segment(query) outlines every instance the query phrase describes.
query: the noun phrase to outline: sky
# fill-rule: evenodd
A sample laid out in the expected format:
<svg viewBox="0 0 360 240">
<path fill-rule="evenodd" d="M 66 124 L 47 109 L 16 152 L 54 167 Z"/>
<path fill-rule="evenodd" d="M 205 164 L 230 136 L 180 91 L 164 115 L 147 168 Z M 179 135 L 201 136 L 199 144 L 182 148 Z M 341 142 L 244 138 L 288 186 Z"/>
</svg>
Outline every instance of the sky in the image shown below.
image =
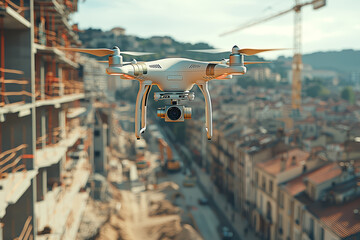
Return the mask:
<svg viewBox="0 0 360 240">
<path fill-rule="evenodd" d="M 171 36 L 177 41 L 194 43 L 199 42 L 205 42 L 217 48 L 230 48 L 235 44 L 242 48 L 293 48 L 293 33 L 294 13 L 291 12 L 277 18 L 226 36 L 220 37 L 221 33 L 231 30 L 251 20 L 262 18 L 292 7 L 295 1 L 290 0 L 184 0 L 88 0 L 79 2 L 79 11 L 72 16 L 72 23 L 78 23 L 82 30 L 90 27 L 105 30 L 109 30 L 114 27 L 124 27 L 127 35 L 136 35 L 141 37 L 162 36 Z M 305 6 L 302 10 L 302 53 L 308 53 L 322 51 L 350 49 L 360 50 L 360 0 L 327 0 L 327 6 L 314 11 L 312 6 Z M 259 56 L 272 60 L 280 55 L 292 56 L 292 50 L 283 51 L 263 53 Z"/>
</svg>

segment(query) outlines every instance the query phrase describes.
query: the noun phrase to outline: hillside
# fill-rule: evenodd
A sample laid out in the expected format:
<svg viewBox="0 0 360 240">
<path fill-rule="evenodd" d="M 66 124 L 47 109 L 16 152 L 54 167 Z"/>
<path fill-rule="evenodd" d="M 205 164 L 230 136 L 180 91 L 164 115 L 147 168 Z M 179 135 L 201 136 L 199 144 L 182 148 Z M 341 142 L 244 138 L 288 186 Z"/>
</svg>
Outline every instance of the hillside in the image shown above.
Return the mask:
<svg viewBox="0 0 360 240">
<path fill-rule="evenodd" d="M 343 72 L 360 72 L 360 50 L 345 49 L 347 50 L 337 51 L 317 52 L 303 55 L 303 62 L 311 65 L 315 69 L 326 69 L 338 71 Z M 291 58 L 286 58 L 289 59 Z"/>
<path fill-rule="evenodd" d="M 107 31 L 103 31 L 99 29 L 95 29 L 89 28 L 79 33 L 80 40 L 82 41 L 84 47 L 93 48 L 110 48 L 115 45 L 122 49 L 129 51 L 137 51 L 154 52 L 155 54 L 149 56 L 137 57 L 135 59 L 144 60 L 152 60 L 169 57 L 178 57 L 189 58 L 199 60 L 204 60 L 213 61 L 220 60 L 224 58 L 229 58 L 229 53 L 215 54 L 209 54 L 189 52 L 186 50 L 197 49 L 208 49 L 213 47 L 206 43 L 199 43 L 193 44 L 180 42 L 168 36 L 155 36 L 148 38 L 141 38 L 136 36 L 121 34 L 116 34 L 115 30 Z M 245 58 L 250 61 L 259 60 L 263 60 L 255 56 L 250 56 Z M 131 60 L 132 57 L 124 56 L 125 61 Z M 233 46 L 229 46 L 230 51 Z"/>
</svg>

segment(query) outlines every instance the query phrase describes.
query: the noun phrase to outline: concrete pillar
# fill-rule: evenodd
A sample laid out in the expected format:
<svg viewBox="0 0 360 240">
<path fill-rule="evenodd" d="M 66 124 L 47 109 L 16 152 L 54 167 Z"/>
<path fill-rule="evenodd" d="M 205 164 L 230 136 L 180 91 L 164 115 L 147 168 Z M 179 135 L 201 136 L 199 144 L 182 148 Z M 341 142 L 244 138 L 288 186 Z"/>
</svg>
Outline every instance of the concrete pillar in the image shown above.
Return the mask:
<svg viewBox="0 0 360 240">
<path fill-rule="evenodd" d="M 63 70 L 62 67 L 59 67 L 58 71 L 59 85 L 60 83 L 59 94 L 61 96 L 65 95 L 64 94 L 64 87 L 62 83 L 63 83 L 63 76 L 62 78 L 63 74 Z"/>
<path fill-rule="evenodd" d="M 45 109 L 43 108 L 40 109 L 41 119 L 41 127 L 40 125 L 41 131 L 41 137 L 45 136 L 46 134 L 46 116 Z M 42 144 L 42 148 L 46 147 L 46 139 L 43 139 L 41 143 Z"/>
<path fill-rule="evenodd" d="M 45 97 L 45 68 L 44 59 L 45 58 L 41 57 L 40 64 L 40 93 L 41 99 L 44 99 Z"/>
</svg>

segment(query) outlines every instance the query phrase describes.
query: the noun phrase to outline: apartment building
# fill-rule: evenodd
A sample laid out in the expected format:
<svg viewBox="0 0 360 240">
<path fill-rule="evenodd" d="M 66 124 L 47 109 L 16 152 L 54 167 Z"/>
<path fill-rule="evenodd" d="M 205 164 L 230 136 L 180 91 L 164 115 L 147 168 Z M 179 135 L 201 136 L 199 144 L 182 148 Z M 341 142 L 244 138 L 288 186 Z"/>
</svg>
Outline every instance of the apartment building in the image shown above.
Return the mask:
<svg viewBox="0 0 360 240">
<path fill-rule="evenodd" d="M 63 46 L 67 47 L 80 44 L 76 31 L 69 24 L 69 15 L 77 10 L 77 0 L 0 0 L 0 7 L 0 151 L 0 239 L 74 239 L 89 195 L 84 187 L 91 172 L 92 133 L 89 129 L 93 113 L 85 97 L 81 67 L 78 63 L 76 54 L 61 51 L 56 47 Z"/>
</svg>

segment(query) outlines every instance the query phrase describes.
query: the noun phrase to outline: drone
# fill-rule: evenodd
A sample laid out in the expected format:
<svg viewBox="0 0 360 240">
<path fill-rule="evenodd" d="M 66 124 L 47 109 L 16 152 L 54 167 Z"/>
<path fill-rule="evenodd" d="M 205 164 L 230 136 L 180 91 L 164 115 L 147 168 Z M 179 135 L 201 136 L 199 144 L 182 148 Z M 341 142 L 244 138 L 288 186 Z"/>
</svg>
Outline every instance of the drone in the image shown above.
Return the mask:
<svg viewBox="0 0 360 240">
<path fill-rule="evenodd" d="M 211 62 L 193 60 L 184 58 L 168 58 L 146 62 L 138 62 L 134 60 L 130 62 L 123 62 L 123 58 L 121 54 L 135 56 L 148 55 L 153 53 L 122 51 L 116 46 L 110 49 L 61 48 L 64 50 L 86 53 L 101 57 L 109 55 L 108 60 L 109 67 L 105 70 L 108 75 L 118 75 L 122 79 L 135 80 L 139 81 L 140 85 L 137 95 L 135 113 L 135 136 L 139 140 L 141 135 L 146 129 L 146 117 L 148 98 L 152 85 L 157 85 L 161 92 L 154 93 L 154 100 L 171 100 L 171 104 L 157 110 L 157 116 L 163 118 L 168 122 L 182 122 L 186 119 L 191 119 L 191 108 L 180 105 L 180 101 L 193 101 L 195 96 L 194 92 L 190 92 L 194 85 L 196 84 L 204 95 L 205 103 L 206 127 L 207 137 L 210 141 L 213 135 L 212 116 L 212 106 L 208 86 L 208 82 L 215 79 L 220 80 L 231 79 L 233 75 L 242 75 L 246 73 L 246 69 L 245 65 L 250 64 L 265 63 L 267 62 L 244 62 L 244 55 L 253 55 L 263 52 L 283 49 L 241 49 L 235 45 L 231 51 L 224 49 L 212 49 L 190 50 L 188 51 L 207 53 L 218 53 L 231 52 L 229 58 L 218 62 L 210 61 Z"/>
</svg>

